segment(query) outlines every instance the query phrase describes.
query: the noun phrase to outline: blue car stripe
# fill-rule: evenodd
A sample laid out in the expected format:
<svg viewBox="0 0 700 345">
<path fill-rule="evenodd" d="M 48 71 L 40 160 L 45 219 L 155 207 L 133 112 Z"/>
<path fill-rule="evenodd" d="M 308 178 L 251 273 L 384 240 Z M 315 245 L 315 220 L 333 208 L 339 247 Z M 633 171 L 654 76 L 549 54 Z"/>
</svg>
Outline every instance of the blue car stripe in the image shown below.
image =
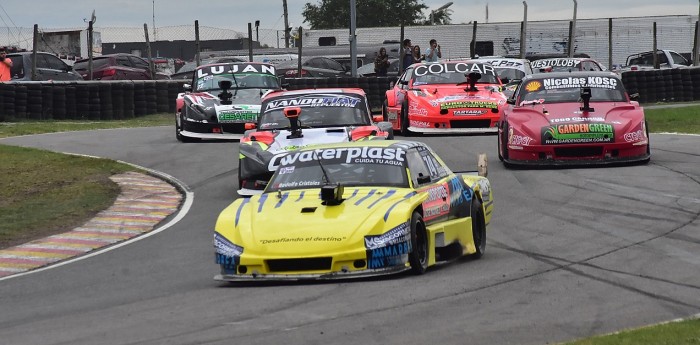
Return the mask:
<svg viewBox="0 0 700 345">
<path fill-rule="evenodd" d="M 277 204 L 276 204 L 275 208 L 279 208 L 284 202 L 288 197 L 289 193 L 289 192 L 282 194 L 281 198 Z"/>
<path fill-rule="evenodd" d="M 387 191 L 385 194 L 376 200 L 366 208 L 370 209 L 371 208 L 380 201 L 384 199 L 388 198 L 394 194 L 397 191 L 392 189 L 392 190 Z"/>
<path fill-rule="evenodd" d="M 409 198 L 417 194 L 418 193 L 414 191 L 409 193 L 403 198 L 403 199 L 396 202 L 388 208 L 387 212 L 385 213 L 384 220 L 386 222 L 391 211 L 394 207 L 404 200 Z"/>
<path fill-rule="evenodd" d="M 295 202 L 297 202 L 303 199 L 304 195 L 304 193 L 306 192 L 302 191 L 299 196 L 298 199 L 295 200 Z"/>
<path fill-rule="evenodd" d="M 346 199 L 349 199 L 355 197 L 359 191 L 359 189 L 355 189 L 351 196 Z"/>
<path fill-rule="evenodd" d="M 235 222 L 235 226 L 237 226 L 240 216 L 242 209 L 249 201 L 249 198 L 244 198 L 244 199 L 239 206 L 239 207 L 236 213 Z"/>
<path fill-rule="evenodd" d="M 372 189 L 367 195 L 359 200 L 355 203 L 355 206 L 357 206 L 363 202 L 365 200 L 369 198 L 376 193 L 377 190 L 376 189 Z"/>
<path fill-rule="evenodd" d="M 268 194 L 261 194 L 260 199 L 259 197 L 259 202 L 258 213 L 260 213 L 261 212 L 265 202 L 268 196 Z"/>
</svg>

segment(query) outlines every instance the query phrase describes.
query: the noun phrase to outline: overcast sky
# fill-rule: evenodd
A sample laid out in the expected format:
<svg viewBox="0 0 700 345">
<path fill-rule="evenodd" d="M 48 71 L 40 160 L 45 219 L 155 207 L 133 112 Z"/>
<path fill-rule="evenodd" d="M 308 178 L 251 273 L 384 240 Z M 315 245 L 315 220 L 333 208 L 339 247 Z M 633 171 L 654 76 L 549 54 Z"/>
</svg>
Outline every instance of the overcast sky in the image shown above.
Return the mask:
<svg viewBox="0 0 700 345">
<path fill-rule="evenodd" d="M 96 27 L 142 27 L 145 22 L 150 28 L 155 20 L 155 28 L 165 26 L 192 25 L 198 19 L 200 26 L 225 28 L 246 32 L 248 22 L 261 21 L 260 29 L 282 30 L 284 26 L 282 0 L 207 0 L 203 1 L 179 0 L 0 0 L 0 27 L 32 27 L 36 23 L 41 28 L 74 28 L 86 26 L 84 19 L 89 19 L 94 8 L 97 18 Z M 698 0 L 578 0 L 577 15 L 578 19 L 640 16 L 698 14 Z M 524 9 L 522 0 L 454 0 L 450 8 L 453 12 L 451 17 L 453 24 L 466 23 L 471 21 L 486 22 L 486 4 L 490 10 L 488 22 L 522 21 Z M 565 0 L 528 0 L 528 21 L 559 19 L 569 20 L 573 17 L 574 2 Z M 290 25 L 308 27 L 308 23 L 304 23 L 301 14 L 305 3 L 319 4 L 321 0 L 287 0 Z M 447 0 L 422 0 L 431 10 L 447 4 Z"/>
</svg>

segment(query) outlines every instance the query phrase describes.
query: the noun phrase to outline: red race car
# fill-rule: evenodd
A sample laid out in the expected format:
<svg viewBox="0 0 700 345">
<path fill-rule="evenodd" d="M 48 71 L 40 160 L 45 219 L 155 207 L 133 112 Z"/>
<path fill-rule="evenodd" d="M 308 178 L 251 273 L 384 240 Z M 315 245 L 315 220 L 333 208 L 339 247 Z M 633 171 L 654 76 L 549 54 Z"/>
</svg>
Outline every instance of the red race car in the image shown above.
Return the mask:
<svg viewBox="0 0 700 345">
<path fill-rule="evenodd" d="M 500 116 L 498 134 L 498 156 L 507 166 L 511 164 L 540 165 L 578 165 L 629 162 L 648 162 L 650 158 L 649 136 L 643 108 L 628 95 L 619 76 L 611 72 L 588 72 L 561 72 L 534 74 L 524 78 L 512 98 L 508 100 L 508 106 Z"/>
<path fill-rule="evenodd" d="M 429 133 L 448 133 L 497 132 L 496 126 L 499 116 L 506 104 L 506 98 L 501 91 L 502 84 L 493 66 L 477 60 L 465 60 L 434 63 L 422 63 L 409 66 L 399 78 L 393 88 L 387 91 L 383 111 L 384 119 L 392 123 L 392 127 L 407 136 L 410 132 Z"/>
</svg>

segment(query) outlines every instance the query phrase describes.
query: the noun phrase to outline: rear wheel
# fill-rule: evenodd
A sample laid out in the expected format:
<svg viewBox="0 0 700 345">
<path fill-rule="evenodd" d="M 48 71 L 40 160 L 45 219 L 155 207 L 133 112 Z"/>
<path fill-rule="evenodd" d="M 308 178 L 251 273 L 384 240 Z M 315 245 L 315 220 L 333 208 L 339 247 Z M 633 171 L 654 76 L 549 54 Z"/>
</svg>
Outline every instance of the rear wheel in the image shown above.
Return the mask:
<svg viewBox="0 0 700 345">
<path fill-rule="evenodd" d="M 414 212 L 411 219 L 410 230 L 411 234 L 411 251 L 409 254 L 409 261 L 412 273 L 419 275 L 424 273 L 428 266 L 428 243 L 427 234 L 422 217 L 418 212 Z"/>
<path fill-rule="evenodd" d="M 469 258 L 476 259 L 480 259 L 483 255 L 486 249 L 486 231 L 485 218 L 483 208 L 480 200 L 474 196 L 471 207 L 472 234 L 474 245 L 476 249 L 475 253 L 469 255 Z"/>
<path fill-rule="evenodd" d="M 382 108 L 383 121 L 388 121 L 388 103 L 386 99 L 385 99 L 383 103 Z"/>
<path fill-rule="evenodd" d="M 502 149 L 502 145 L 501 143 L 502 139 L 501 138 L 503 135 L 502 129 L 498 134 L 497 139 L 497 149 L 498 157 L 500 161 L 503 161 L 504 159 L 501 153 Z"/>
</svg>

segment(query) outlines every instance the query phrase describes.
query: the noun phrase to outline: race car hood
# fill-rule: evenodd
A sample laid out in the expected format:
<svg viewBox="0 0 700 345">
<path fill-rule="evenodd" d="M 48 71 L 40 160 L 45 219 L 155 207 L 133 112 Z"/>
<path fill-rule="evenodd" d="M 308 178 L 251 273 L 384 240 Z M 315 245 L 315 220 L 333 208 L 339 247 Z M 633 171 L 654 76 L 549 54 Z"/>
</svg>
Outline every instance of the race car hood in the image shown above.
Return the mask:
<svg viewBox="0 0 700 345">
<path fill-rule="evenodd" d="M 330 206 L 322 205 L 319 188 L 270 193 L 254 196 L 249 200 L 234 204 L 235 212 L 239 215 L 235 221 L 238 225 L 237 238 L 229 239 L 249 252 L 259 250 L 267 255 L 308 256 L 318 255 L 332 251 L 354 248 L 364 246 L 364 235 L 380 235 L 405 222 L 410 218 L 410 213 L 404 219 L 396 215 L 389 217 L 391 212 L 400 209 L 397 205 L 408 200 L 405 196 L 416 194 L 407 189 L 396 189 L 369 187 L 346 187 L 343 195 L 345 199 L 340 205 Z"/>
<path fill-rule="evenodd" d="M 261 96 L 270 90 L 262 89 L 235 89 L 229 91 L 233 96 L 231 99 L 231 104 L 222 105 L 218 95 L 219 91 L 194 93 L 186 94 L 184 97 L 201 108 L 207 116 L 216 116 L 220 122 L 224 123 L 229 122 L 255 122 L 260 111 Z"/>
<path fill-rule="evenodd" d="M 277 133 L 274 141 L 269 147 L 269 151 L 274 154 L 284 152 L 295 149 L 299 149 L 310 145 L 346 142 L 350 141 L 349 129 L 342 127 L 334 127 L 332 128 L 310 128 L 302 130 L 303 137 L 299 138 L 295 138 L 291 137 L 292 132 L 289 130 L 282 130 Z"/>
<path fill-rule="evenodd" d="M 524 105 L 519 107 L 515 107 L 508 117 L 509 125 L 518 127 L 525 134 L 535 137 L 539 136 L 542 127 L 554 125 L 577 123 L 601 123 L 614 125 L 618 134 L 627 132 L 644 120 L 643 110 L 637 105 L 621 102 L 591 102 L 590 106 L 595 110 L 591 112 L 580 111 L 581 103 L 564 103 Z"/>
<path fill-rule="evenodd" d="M 477 84 L 478 91 L 465 91 L 468 85 L 453 86 L 452 85 L 446 86 L 442 85 L 438 87 L 434 85 L 429 85 L 421 86 L 413 90 L 414 95 L 418 97 L 414 99 L 423 100 L 434 107 L 438 107 L 442 109 L 461 108 L 489 108 L 487 109 L 497 108 L 505 104 L 505 98 L 502 93 L 498 92 L 498 85 L 493 85 Z"/>
</svg>

